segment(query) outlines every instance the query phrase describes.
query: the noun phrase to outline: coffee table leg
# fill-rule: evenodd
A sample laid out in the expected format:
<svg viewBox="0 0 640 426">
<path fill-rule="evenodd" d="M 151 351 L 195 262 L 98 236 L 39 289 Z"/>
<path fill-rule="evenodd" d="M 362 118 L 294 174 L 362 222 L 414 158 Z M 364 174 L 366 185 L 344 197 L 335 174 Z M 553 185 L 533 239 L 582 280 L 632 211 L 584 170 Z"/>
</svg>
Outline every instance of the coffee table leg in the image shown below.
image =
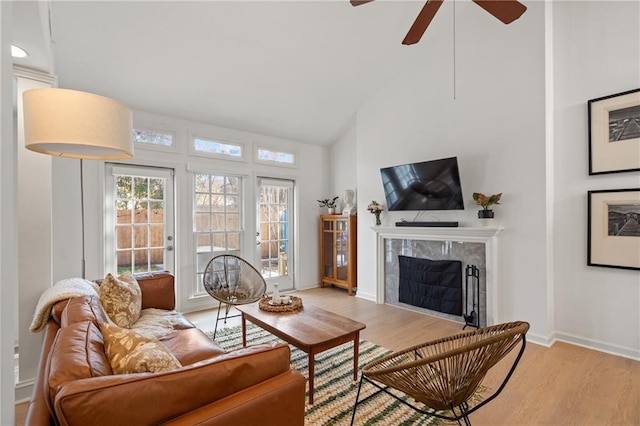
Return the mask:
<svg viewBox="0 0 640 426">
<path fill-rule="evenodd" d="M 358 381 L 358 374 L 359 352 L 359 332 L 356 332 L 354 340 L 354 357 L 353 355 L 354 363 L 354 381 Z"/>
<path fill-rule="evenodd" d="M 242 337 L 243 347 L 246 347 L 246 319 L 244 314 L 243 312 L 241 317 L 242 319 Z"/>
<path fill-rule="evenodd" d="M 309 351 L 308 363 L 309 385 L 309 404 L 313 404 L 314 392 L 314 379 L 315 371 L 314 373 L 315 367 L 315 355 L 313 351 Z"/>
</svg>

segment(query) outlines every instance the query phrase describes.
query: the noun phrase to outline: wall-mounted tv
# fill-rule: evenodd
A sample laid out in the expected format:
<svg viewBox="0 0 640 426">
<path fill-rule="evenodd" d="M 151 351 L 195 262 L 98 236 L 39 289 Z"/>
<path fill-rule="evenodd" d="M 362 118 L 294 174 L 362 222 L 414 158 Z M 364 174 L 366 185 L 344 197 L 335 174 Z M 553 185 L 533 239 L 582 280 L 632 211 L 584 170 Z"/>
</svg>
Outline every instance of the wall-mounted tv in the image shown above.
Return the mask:
<svg viewBox="0 0 640 426">
<path fill-rule="evenodd" d="M 464 204 L 458 166 L 457 157 L 441 159 L 407 164 L 389 167 L 381 169 L 382 181 L 388 210 L 392 211 L 401 210 L 464 210 Z"/>
</svg>

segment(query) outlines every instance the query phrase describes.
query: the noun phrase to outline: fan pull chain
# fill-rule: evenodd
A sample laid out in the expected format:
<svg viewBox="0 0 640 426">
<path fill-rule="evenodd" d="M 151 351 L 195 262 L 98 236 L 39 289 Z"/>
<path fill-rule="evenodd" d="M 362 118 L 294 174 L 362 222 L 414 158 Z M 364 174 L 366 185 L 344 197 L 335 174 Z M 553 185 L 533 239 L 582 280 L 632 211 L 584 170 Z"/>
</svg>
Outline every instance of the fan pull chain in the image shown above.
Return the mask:
<svg viewBox="0 0 640 426">
<path fill-rule="evenodd" d="M 454 0 L 453 3 L 453 99 L 456 100 L 456 1 Z"/>
</svg>

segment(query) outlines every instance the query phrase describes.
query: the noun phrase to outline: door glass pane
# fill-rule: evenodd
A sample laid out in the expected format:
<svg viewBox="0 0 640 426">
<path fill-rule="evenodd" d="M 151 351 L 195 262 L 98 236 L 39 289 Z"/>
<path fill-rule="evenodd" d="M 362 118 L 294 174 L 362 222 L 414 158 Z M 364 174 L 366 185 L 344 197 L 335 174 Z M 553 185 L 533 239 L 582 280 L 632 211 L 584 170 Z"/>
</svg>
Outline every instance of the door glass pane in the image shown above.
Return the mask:
<svg viewBox="0 0 640 426">
<path fill-rule="evenodd" d="M 167 178 L 162 178 L 114 174 L 116 198 L 113 203 L 116 213 L 115 246 L 118 274 L 126 271 L 133 272 L 146 272 L 166 269 L 164 244 L 166 236 L 165 227 L 166 221 L 165 214 L 166 202 L 165 195 Z"/>
<path fill-rule="evenodd" d="M 289 215 L 292 204 L 291 196 L 292 188 L 290 181 L 283 181 L 282 186 L 276 181 L 269 180 L 268 183 L 261 183 L 259 190 L 258 217 L 259 251 L 261 274 L 266 278 L 272 278 L 280 282 L 280 288 L 292 287 L 292 281 L 283 285 L 281 278 L 289 276 L 290 271 L 289 252 L 290 245 L 289 234 L 290 226 Z"/>
</svg>

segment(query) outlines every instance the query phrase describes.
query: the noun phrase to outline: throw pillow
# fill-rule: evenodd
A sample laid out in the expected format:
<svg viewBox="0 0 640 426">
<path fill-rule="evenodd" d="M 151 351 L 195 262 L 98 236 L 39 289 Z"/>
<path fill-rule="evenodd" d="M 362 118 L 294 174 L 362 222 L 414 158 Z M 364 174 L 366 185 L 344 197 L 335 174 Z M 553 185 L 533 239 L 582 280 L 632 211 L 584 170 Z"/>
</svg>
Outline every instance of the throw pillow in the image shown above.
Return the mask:
<svg viewBox="0 0 640 426">
<path fill-rule="evenodd" d="M 134 331 L 103 322 L 102 329 L 105 349 L 114 374 L 124 374 L 148 372 L 157 372 L 170 371 L 181 367 L 180 363 L 164 344 L 153 338 L 144 336 Z"/>
<path fill-rule="evenodd" d="M 139 285 L 136 279 L 129 273 L 122 274 L 116 279 L 110 272 L 102 282 L 99 289 L 100 301 L 105 311 L 111 320 L 117 325 L 121 327 L 130 328 L 140 316 L 142 304 L 142 293 Z"/>
</svg>

